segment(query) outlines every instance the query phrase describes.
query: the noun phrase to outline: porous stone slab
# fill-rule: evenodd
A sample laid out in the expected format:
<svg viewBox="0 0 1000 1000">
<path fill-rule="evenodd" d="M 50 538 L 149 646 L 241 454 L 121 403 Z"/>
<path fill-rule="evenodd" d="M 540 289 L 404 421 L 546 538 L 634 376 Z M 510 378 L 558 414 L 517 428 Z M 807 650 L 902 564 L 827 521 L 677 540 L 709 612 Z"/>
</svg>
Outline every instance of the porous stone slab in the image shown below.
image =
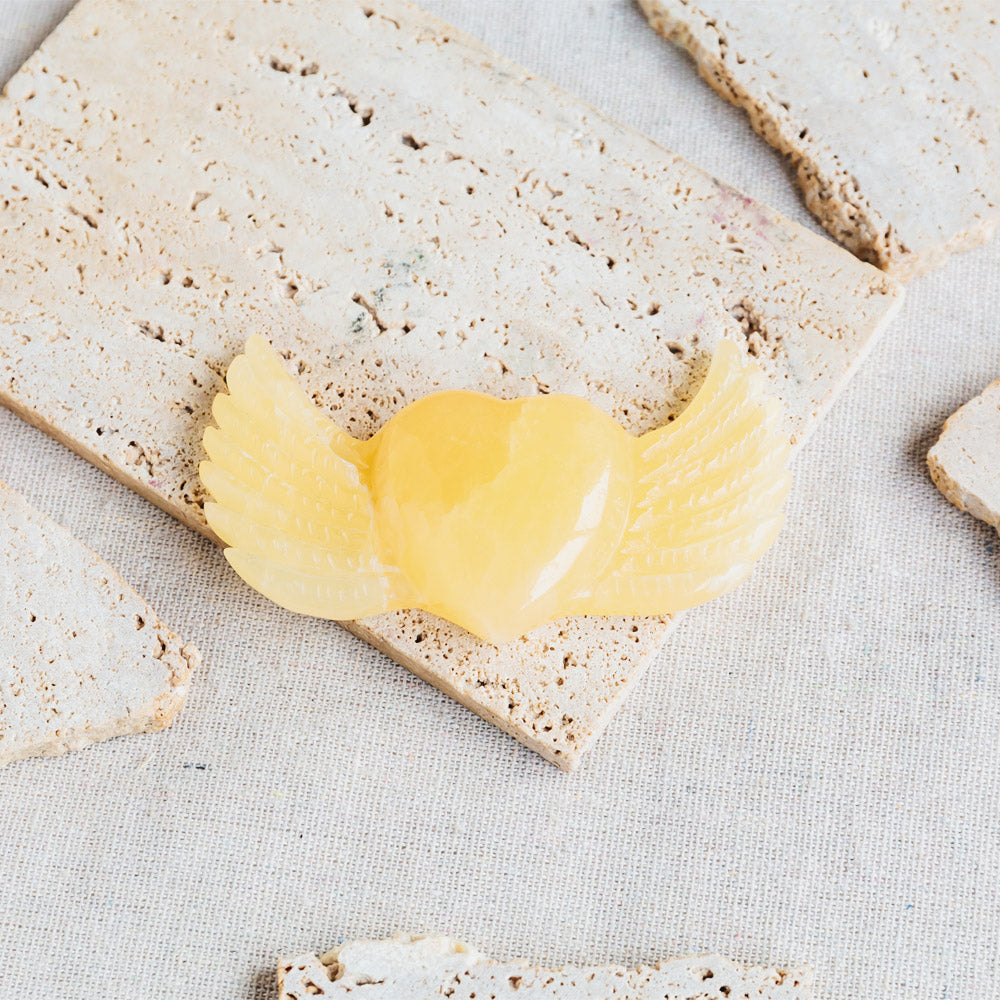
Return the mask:
<svg viewBox="0 0 1000 1000">
<path fill-rule="evenodd" d="M 408 4 L 393 0 L 277 3 L 83 0 L 10 83 L 0 107 L 0 400 L 190 526 L 207 533 L 197 469 L 210 406 L 229 363 L 252 331 L 268 337 L 313 399 L 354 435 L 368 436 L 405 403 L 437 389 L 471 388 L 506 397 L 559 391 L 584 395 L 636 433 L 676 415 L 697 389 L 714 345 L 725 336 L 746 345 L 784 402 L 788 434 L 800 443 L 898 306 L 900 289 L 891 279 Z M 571 768 L 599 735 L 668 632 L 671 619 L 567 618 L 498 649 L 429 614 L 402 611 L 347 624 L 348 628 L 558 765 Z"/>
<path fill-rule="evenodd" d="M 331 998 L 362 995 L 369 1000 L 418 1000 L 440 996 L 458 1000 L 607 1000 L 612 997 L 633 1000 L 805 1000 L 812 997 L 813 974 L 809 968 L 744 967 L 715 954 L 669 960 L 653 966 L 629 969 L 619 966 L 568 966 L 556 969 L 539 968 L 524 961 L 500 962 L 487 958 L 465 944 L 445 937 L 416 937 L 403 934 L 387 940 L 347 942 L 320 957 L 309 954 L 278 963 L 279 1000 L 306 1000 L 314 996 Z"/>
<path fill-rule="evenodd" d="M 755 130 L 792 161 L 808 207 L 835 238 L 863 258 L 904 280 L 941 263 L 949 253 L 986 242 L 1000 225 L 1000 18 L 997 4 L 978 0 L 937 3 L 883 0 L 877 3 L 850 3 L 838 0 L 638 0 L 654 29 L 691 53 L 704 79 L 722 96 L 746 111 Z"/>
<path fill-rule="evenodd" d="M 192 670 L 201 662 L 198 650 L 166 627 L 142 598 L 129 588 L 112 568 L 55 522 L 30 507 L 21 496 L 0 482 L 0 598 L 3 626 L 0 636 L 0 766 L 31 756 L 53 756 L 122 734 L 160 731 L 171 723 L 183 703 Z"/>
<path fill-rule="evenodd" d="M 944 496 L 955 505 L 1000 530 L 1000 379 L 991 384 L 978 396 L 963 406 L 946 421 L 940 438 L 928 455 L 928 465 L 931 477 Z"/>
</svg>

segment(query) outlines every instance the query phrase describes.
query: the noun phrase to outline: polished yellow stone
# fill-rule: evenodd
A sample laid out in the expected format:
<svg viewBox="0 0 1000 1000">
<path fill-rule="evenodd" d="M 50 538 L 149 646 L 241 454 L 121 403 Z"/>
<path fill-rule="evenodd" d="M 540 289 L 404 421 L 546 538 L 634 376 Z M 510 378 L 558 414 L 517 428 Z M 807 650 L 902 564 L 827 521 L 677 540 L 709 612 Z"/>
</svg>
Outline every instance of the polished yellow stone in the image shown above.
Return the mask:
<svg viewBox="0 0 1000 1000">
<path fill-rule="evenodd" d="M 202 479 L 216 502 L 205 505 L 209 524 L 228 547 L 225 554 L 242 579 L 274 601 L 295 611 L 343 621 L 398 608 L 419 608 L 440 615 L 493 643 L 507 642 L 553 619 L 571 614 L 662 615 L 707 601 L 739 584 L 778 533 L 789 484 L 787 442 L 778 429 L 779 405 L 764 395 L 764 378 L 732 342 L 721 341 L 699 394 L 676 421 L 636 438 L 583 398 L 557 394 L 506 401 L 466 390 L 435 393 L 406 406 L 367 442 L 353 439 L 319 411 L 295 384 L 265 340 L 254 335 L 226 374 L 229 394 L 219 394 L 212 410 L 219 427 L 206 430 Z"/>
</svg>

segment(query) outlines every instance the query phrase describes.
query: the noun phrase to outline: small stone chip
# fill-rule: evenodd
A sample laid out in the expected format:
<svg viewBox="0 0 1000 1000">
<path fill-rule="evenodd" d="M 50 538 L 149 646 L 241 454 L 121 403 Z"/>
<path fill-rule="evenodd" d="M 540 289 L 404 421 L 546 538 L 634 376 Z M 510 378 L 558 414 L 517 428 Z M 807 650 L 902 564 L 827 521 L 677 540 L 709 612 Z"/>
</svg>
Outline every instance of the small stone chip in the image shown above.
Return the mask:
<svg viewBox="0 0 1000 1000">
<path fill-rule="evenodd" d="M 858 255 L 903 280 L 942 263 L 949 253 L 987 242 L 1000 224 L 1000 20 L 996 3 L 977 0 L 940 3 L 881 0 L 876 4 L 831 0 L 639 0 L 651 24 L 660 34 L 684 48 L 695 60 L 702 76 L 722 97 L 746 111 L 755 130 L 793 162 L 808 207 L 833 236 Z"/>
<path fill-rule="evenodd" d="M 440 996 L 458 1000 L 604 1000 L 614 997 L 631 1000 L 808 1000 L 812 997 L 813 972 L 806 967 L 788 968 L 744 967 L 718 955 L 700 955 L 666 961 L 653 966 L 629 969 L 619 966 L 569 966 L 556 969 L 538 968 L 523 961 L 501 962 L 489 959 L 462 942 L 439 936 L 418 937 L 402 934 L 387 940 L 346 942 L 321 957 L 309 954 L 278 963 L 279 1000 L 307 1000 L 311 997 L 337 998 L 362 995 L 368 1000 L 418 1000 Z"/>
<path fill-rule="evenodd" d="M 928 455 L 928 465 L 931 477 L 944 496 L 958 507 L 1000 530 L 1000 379 L 991 384 L 978 396 L 963 406 L 946 421 L 940 438 Z"/>
<path fill-rule="evenodd" d="M 183 703 L 192 670 L 200 663 L 200 652 L 164 626 L 146 602 L 129 588 L 113 569 L 60 526 L 30 507 L 22 497 L 0 482 L 0 598 L 4 627 L 0 640 L 0 766 L 31 756 L 54 756 L 119 735 L 160 730 L 170 725 Z"/>
</svg>

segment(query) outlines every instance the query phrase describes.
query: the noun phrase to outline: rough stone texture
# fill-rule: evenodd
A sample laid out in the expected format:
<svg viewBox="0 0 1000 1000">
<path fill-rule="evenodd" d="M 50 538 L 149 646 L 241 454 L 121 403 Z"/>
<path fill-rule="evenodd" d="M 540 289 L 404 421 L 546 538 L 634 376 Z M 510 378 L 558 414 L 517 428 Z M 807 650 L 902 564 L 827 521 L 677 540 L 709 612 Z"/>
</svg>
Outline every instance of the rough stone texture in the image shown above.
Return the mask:
<svg viewBox="0 0 1000 1000">
<path fill-rule="evenodd" d="M 0 639 L 0 766 L 31 756 L 54 756 L 119 735 L 160 730 L 171 724 L 184 700 L 191 671 L 201 662 L 198 650 L 165 627 L 152 609 L 104 562 L 60 526 L 33 509 L 17 494 L 0 482 L 0 600 L 4 624 Z"/>
<path fill-rule="evenodd" d="M 947 499 L 960 508 L 1000 530 L 1000 379 L 989 385 L 981 394 L 963 406 L 946 421 L 940 438 L 928 455 L 928 466 L 932 479 Z"/>
<path fill-rule="evenodd" d="M 524 961 L 498 962 L 483 956 L 465 944 L 445 937 L 415 937 L 403 934 L 387 940 L 349 942 L 320 957 L 308 954 L 278 964 L 279 1000 L 307 1000 L 308 996 L 340 997 L 361 993 L 369 1000 L 421 1000 L 437 995 L 457 1000 L 509 1000 L 544 1000 L 607 1000 L 612 997 L 629 1000 L 807 1000 L 812 996 L 812 971 L 806 968 L 784 969 L 740 966 L 716 954 L 675 959 L 650 967 L 593 966 L 540 969 Z"/>
<path fill-rule="evenodd" d="M 1000 13 L 996 4 L 973 0 L 945 4 L 887 0 L 874 4 L 805 0 L 638 0 L 654 29 L 692 54 L 704 79 L 723 97 L 746 110 L 756 131 L 792 160 L 809 209 L 835 238 L 861 257 L 903 279 L 942 263 L 947 254 L 986 242 L 1000 225 Z"/>
<path fill-rule="evenodd" d="M 225 369 L 251 330 L 270 338 L 314 400 L 354 434 L 368 436 L 405 402 L 435 389 L 467 387 L 509 396 L 555 391 L 584 394 L 634 432 L 649 430 L 677 412 L 696 390 L 712 347 L 723 336 L 745 341 L 785 403 L 789 436 L 800 443 L 896 308 L 901 290 L 883 275 L 411 6 L 395 1 L 271 4 L 167 2 L 150 5 L 83 0 L 9 85 L 0 110 L 0 251 L 4 271 L 0 304 L 0 400 L 186 523 L 206 533 L 197 468 L 201 437 Z M 669 619 L 567 619 L 498 650 L 431 616 L 398 611 L 347 627 L 562 767 L 571 767 L 599 734 L 668 631 Z"/>
</svg>

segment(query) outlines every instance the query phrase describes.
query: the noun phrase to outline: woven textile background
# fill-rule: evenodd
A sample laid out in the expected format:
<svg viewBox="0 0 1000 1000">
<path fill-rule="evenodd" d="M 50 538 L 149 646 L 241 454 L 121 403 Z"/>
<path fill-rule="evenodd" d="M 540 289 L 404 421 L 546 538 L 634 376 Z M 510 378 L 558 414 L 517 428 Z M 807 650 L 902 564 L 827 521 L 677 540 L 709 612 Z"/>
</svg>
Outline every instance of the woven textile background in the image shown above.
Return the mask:
<svg viewBox="0 0 1000 1000">
<path fill-rule="evenodd" d="M 1000 968 L 1000 537 L 944 501 L 926 475 L 924 457 L 946 416 L 1000 373 L 1000 242 L 912 283 L 902 312 L 798 460 L 787 528 L 747 586 L 686 618 L 579 772 L 564 775 L 335 625 L 289 615 L 244 588 L 213 546 L 10 414 L 0 411 L 0 476 L 113 563 L 174 628 L 200 645 L 206 660 L 176 725 L 163 735 L 123 739 L 59 759 L 29 761 L 0 771 L 0 998 L 272 1000 L 275 957 L 402 929 L 456 934 L 492 954 L 546 962 L 638 962 L 711 949 L 746 962 L 812 962 L 824 1000 L 974 1000 L 997 995 Z M 783 161 L 699 80 L 688 61 L 651 32 L 630 0 L 434 0 L 425 6 L 793 218 L 811 225 Z M 0 4 L 0 74 L 10 74 L 71 4 L 9 1 Z"/>
</svg>

